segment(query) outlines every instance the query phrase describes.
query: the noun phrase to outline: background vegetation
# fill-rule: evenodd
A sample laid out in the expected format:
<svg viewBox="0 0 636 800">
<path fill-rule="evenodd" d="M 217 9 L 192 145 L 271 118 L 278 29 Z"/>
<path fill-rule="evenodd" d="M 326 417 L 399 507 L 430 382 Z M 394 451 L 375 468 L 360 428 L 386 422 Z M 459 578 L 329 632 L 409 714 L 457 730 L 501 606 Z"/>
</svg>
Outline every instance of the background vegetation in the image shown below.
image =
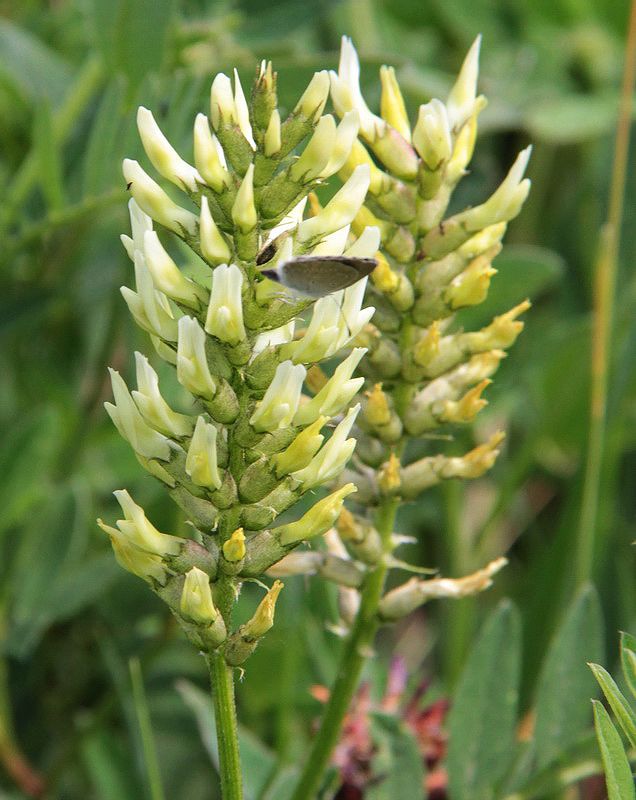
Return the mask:
<svg viewBox="0 0 636 800">
<path fill-rule="evenodd" d="M 509 231 L 488 301 L 464 317 L 467 325 L 481 322 L 528 296 L 534 301 L 525 331 L 496 376 L 475 439 L 500 426 L 508 431 L 508 445 L 489 477 L 468 484 L 450 483 L 403 510 L 398 528 L 418 537 L 407 558 L 457 576 L 506 551 L 511 563 L 491 591 L 477 599 L 431 606 L 381 637 L 368 675 L 373 698 L 383 695 L 391 649 L 408 668 L 408 695 L 421 688 L 420 709 L 452 694 L 457 702 L 448 724 L 463 733 L 449 753 L 454 799 L 492 797 L 462 772 L 463 749 L 479 743 L 475 757 L 490 784 L 510 759 L 491 745 L 481 726 L 490 719 L 499 738 L 525 740 L 546 780 L 509 798 L 557 798 L 561 763 L 575 765 L 581 776 L 597 771 L 589 698 L 597 692 L 584 662 L 594 659 L 611 669 L 618 658 L 617 629 L 633 630 L 636 612 L 633 550 L 636 454 L 636 277 L 636 170 L 630 168 L 615 317 L 607 446 L 603 466 L 594 572 L 595 588 L 577 592 L 575 573 L 588 422 L 592 272 L 606 206 L 628 8 L 626 0 L 377 0 L 239 0 L 224 2 L 197 0 L 5 0 L 0 3 L 0 414 L 3 436 L 0 469 L 0 799 L 44 795 L 48 798 L 128 800 L 149 796 L 148 759 L 139 725 L 142 674 L 167 798 L 214 798 L 213 744 L 204 694 L 205 666 L 146 587 L 117 566 L 94 518 L 115 516 L 112 490 L 126 485 L 161 529 L 179 530 L 179 514 L 140 468 L 104 413 L 108 363 L 128 374 L 141 339 L 117 290 L 132 274 L 117 235 L 129 229 L 120 159 L 140 155 L 133 112 L 141 102 L 158 113 L 163 130 L 188 158 L 194 115 L 207 107 L 211 77 L 236 65 L 248 84 L 258 59 L 273 58 L 283 107 L 291 107 L 314 70 L 336 65 L 340 34 L 351 34 L 362 56 L 367 98 L 379 100 L 378 67 L 394 63 L 410 109 L 445 92 L 474 36 L 483 32 L 481 89 L 489 98 L 470 180 L 463 181 L 459 205 L 488 196 L 521 146 L 533 142 L 531 198 Z M 330 628 L 337 620 L 335 596 L 322 582 L 292 579 L 282 595 L 275 627 L 250 662 L 238 692 L 250 797 L 257 798 L 278 764 L 293 764 L 301 756 L 320 708 L 313 685 L 330 685 L 340 641 Z M 397 798 L 412 747 L 425 749 L 432 772 L 444 746 L 429 714 L 417 737 L 380 714 L 373 717 L 374 758 L 345 758 L 376 776 L 364 797 Z M 521 672 L 518 710 L 493 708 L 487 674 L 514 696 Z M 605 796 L 592 779 L 582 790 L 588 798 Z M 472 648 L 484 617 L 496 607 L 478 645 Z M 472 669 L 456 687 L 470 650 Z M 559 625 L 563 634 L 545 655 Z M 339 797 L 357 797 L 351 784 Z"/>
</svg>

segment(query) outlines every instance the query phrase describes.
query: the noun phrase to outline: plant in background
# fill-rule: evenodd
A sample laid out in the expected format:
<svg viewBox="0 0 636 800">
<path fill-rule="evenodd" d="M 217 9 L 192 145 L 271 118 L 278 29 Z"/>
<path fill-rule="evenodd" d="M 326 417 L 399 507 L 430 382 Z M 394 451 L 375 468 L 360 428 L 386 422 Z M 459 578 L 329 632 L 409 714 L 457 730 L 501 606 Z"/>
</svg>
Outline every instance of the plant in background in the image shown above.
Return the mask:
<svg viewBox="0 0 636 800">
<path fill-rule="evenodd" d="M 623 734 L 629 745 L 629 757 L 620 734 L 605 708 L 599 701 L 593 700 L 595 727 L 605 774 L 609 800 L 629 800 L 636 797 L 630 759 L 636 746 L 636 712 L 611 676 L 602 666 L 593 663 L 589 665 Z M 620 653 L 623 679 L 631 695 L 636 698 L 636 639 L 624 632 L 621 636 Z"/>
<path fill-rule="evenodd" d="M 416 499 L 423 491 L 448 478 L 479 478 L 493 465 L 504 435 L 500 431 L 469 452 L 455 456 L 433 451 L 422 458 L 409 461 L 408 444 L 418 440 L 434 440 L 451 425 L 469 423 L 486 404 L 482 396 L 494 372 L 524 326 L 517 318 L 530 306 L 525 300 L 481 330 L 466 333 L 455 320 L 456 312 L 485 300 L 507 222 L 517 215 L 528 194 L 531 182 L 523 177 L 531 149 L 521 152 L 500 186 L 485 203 L 446 217 L 453 191 L 465 173 L 474 149 L 478 117 L 487 101 L 476 93 L 480 39 L 474 41 L 445 104 L 437 98 L 420 107 L 416 125 L 411 128 L 394 69 L 381 67 L 381 117 L 371 113 L 360 91 L 358 56 L 350 40 L 343 38 L 339 70 L 331 73 L 332 98 L 337 113 L 343 120 L 354 111 L 360 116 L 360 134 L 339 174 L 347 181 L 362 167 L 370 169 L 369 189 L 365 203 L 352 222 L 352 230 L 359 235 L 370 225 L 381 231 L 381 248 L 366 296 L 377 311 L 356 340 L 368 350 L 360 368 L 367 380 L 359 398 L 361 412 L 356 422 L 356 458 L 339 478 L 344 485 L 355 483 L 360 507 L 355 514 L 344 508 L 337 524 L 339 539 L 333 545 L 334 552 L 348 553 L 352 564 L 363 564 L 365 573 L 361 588 L 341 591 L 344 621 L 351 629 L 319 733 L 293 800 L 313 797 L 338 737 L 342 722 L 379 624 L 401 618 L 432 598 L 465 596 L 486 588 L 506 560 L 500 557 L 475 574 L 459 579 L 415 577 L 385 594 L 385 581 L 390 567 L 420 571 L 396 559 L 393 552 L 403 540 L 392 531 L 399 504 Z M 298 555 L 278 566 L 302 569 Z"/>
<path fill-rule="evenodd" d="M 481 331 L 466 333 L 454 326 L 454 312 L 484 300 L 507 221 L 517 214 L 530 188 L 523 176 L 529 152 L 523 152 L 497 191 L 484 204 L 444 219 L 448 202 L 471 157 L 483 98 L 476 96 L 478 42 L 472 48 L 446 104 L 436 100 L 422 107 L 412 135 L 393 69 L 382 68 L 382 117 L 371 114 L 359 91 L 357 54 L 345 39 L 339 73 L 317 72 L 292 113 L 282 121 L 277 105 L 275 75 L 267 62 L 260 67 L 248 103 L 238 78 L 217 75 L 212 85 L 210 119 L 200 113 L 194 124 L 194 167 L 182 159 L 166 140 L 148 109 L 139 108 L 138 127 L 145 150 L 155 169 L 189 197 L 189 208 L 178 204 L 134 161 L 123 162 L 129 190 L 132 236 L 121 237 L 134 266 L 136 287 L 121 289 L 135 322 L 148 333 L 159 357 L 175 367 L 178 381 L 192 398 L 188 412 L 174 411 L 160 394 L 158 376 L 145 356 L 136 353 L 136 389 L 131 392 L 120 374 L 111 371 L 115 403 L 105 408 L 148 472 L 161 481 L 193 527 L 190 539 L 159 532 L 125 490 L 115 493 L 124 515 L 115 528 L 101 522 L 123 567 L 146 580 L 171 609 L 191 642 L 207 656 L 212 680 L 224 798 L 238 798 L 242 794 L 232 671 L 243 665 L 273 623 L 275 604 L 283 585 L 276 579 L 249 621 L 236 627 L 231 617 L 242 583 L 270 575 L 317 573 L 341 587 L 343 619 L 352 628 L 321 730 L 294 797 L 304 800 L 315 795 L 379 623 L 398 619 L 433 597 L 461 597 L 488 587 L 504 558 L 463 579 L 415 578 L 385 594 L 386 572 L 394 566 L 420 572 L 392 555 L 401 540 L 392 532 L 397 507 L 443 479 L 480 477 L 494 463 L 503 434 L 461 456 L 434 453 L 408 464 L 404 449 L 409 441 L 428 437 L 447 424 L 470 422 L 485 403 L 481 395 L 504 354 L 520 332 L 524 302 Z M 378 260 L 366 297 L 373 304 L 363 309 L 366 281 L 341 280 L 342 289 L 319 299 L 286 294 L 264 275 L 282 275 L 286 266 L 342 269 L 372 256 Z M 277 524 L 277 518 L 314 489 L 329 485 L 332 490 L 296 521 Z M 313 197 L 307 219 L 304 212 L 309 193 L 338 172 L 345 184 L 322 209 Z M 171 233 L 198 255 L 199 263 L 186 274 L 169 255 Z M 327 552 L 290 551 L 332 529 Z M 343 510 L 343 500 L 356 491 L 365 513 Z M 323 112 L 330 86 L 340 124 Z M 308 326 L 295 332 L 296 319 L 315 302 Z M 329 378 L 317 364 L 332 358 L 341 359 Z M 355 467 L 345 471 L 358 437 Z M 352 377 L 361 360 L 364 377 Z"/>
</svg>

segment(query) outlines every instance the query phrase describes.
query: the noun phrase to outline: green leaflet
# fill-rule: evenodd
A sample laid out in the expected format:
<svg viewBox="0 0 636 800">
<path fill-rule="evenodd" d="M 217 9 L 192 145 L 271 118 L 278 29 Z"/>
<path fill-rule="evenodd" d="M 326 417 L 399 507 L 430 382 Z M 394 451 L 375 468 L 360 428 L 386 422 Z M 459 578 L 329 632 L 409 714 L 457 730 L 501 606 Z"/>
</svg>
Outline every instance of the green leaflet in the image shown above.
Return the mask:
<svg viewBox="0 0 636 800">
<path fill-rule="evenodd" d="M 518 686 L 521 652 L 521 634 L 518 611 L 509 601 L 503 601 L 486 622 L 470 655 L 459 683 L 449 720 L 450 742 L 448 756 L 449 787 L 453 800 L 489 800 L 496 797 L 497 786 L 508 771 L 515 749 L 515 731 L 518 696 Z"/>
<path fill-rule="evenodd" d="M 634 800 L 636 794 L 630 765 L 625 752 L 622 741 L 607 712 L 599 701 L 593 701 L 595 725 L 605 772 L 608 795 L 608 800 Z"/>
<path fill-rule="evenodd" d="M 629 740 L 632 746 L 636 746 L 636 715 L 614 680 L 604 668 L 596 664 L 590 664 L 590 667 L 623 731 Z"/>
<path fill-rule="evenodd" d="M 373 772 L 380 778 L 380 782 L 369 788 L 365 796 L 370 800 L 394 800 L 394 798 L 408 798 L 408 800 L 418 800 L 424 797 L 424 772 L 421 753 L 417 742 L 412 732 L 399 719 L 392 715 L 376 713 L 373 717 L 373 726 L 374 738 L 378 745 L 378 750 L 373 760 Z"/>
<path fill-rule="evenodd" d="M 589 719 L 588 699 L 594 692 L 594 683 L 587 667 L 587 662 L 600 660 L 602 655 L 602 625 L 600 608 L 595 590 L 589 586 L 583 588 L 574 599 L 552 642 L 542 668 L 536 695 L 536 721 L 534 735 L 535 749 L 538 769 L 548 765 L 580 738 L 588 725 Z"/>
</svg>

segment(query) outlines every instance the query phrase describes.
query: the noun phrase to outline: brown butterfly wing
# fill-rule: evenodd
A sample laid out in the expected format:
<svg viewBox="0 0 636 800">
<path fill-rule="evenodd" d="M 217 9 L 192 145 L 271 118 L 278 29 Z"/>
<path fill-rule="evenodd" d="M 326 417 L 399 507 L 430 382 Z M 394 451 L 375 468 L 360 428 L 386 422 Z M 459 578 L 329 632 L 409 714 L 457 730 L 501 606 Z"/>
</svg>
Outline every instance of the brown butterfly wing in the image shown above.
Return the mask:
<svg viewBox="0 0 636 800">
<path fill-rule="evenodd" d="M 377 264 L 376 259 L 341 256 L 299 256 L 288 261 L 281 265 L 279 279 L 282 284 L 297 292 L 314 297 L 321 297 L 346 288 L 370 274 Z"/>
</svg>

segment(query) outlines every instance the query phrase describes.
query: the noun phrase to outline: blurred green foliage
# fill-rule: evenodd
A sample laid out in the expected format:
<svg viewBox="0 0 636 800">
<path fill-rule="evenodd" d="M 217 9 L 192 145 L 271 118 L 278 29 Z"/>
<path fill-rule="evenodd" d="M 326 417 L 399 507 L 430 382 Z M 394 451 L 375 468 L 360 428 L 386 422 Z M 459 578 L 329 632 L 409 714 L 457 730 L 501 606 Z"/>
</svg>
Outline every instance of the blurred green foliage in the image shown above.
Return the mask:
<svg viewBox="0 0 636 800">
<path fill-rule="evenodd" d="M 25 0 L 0 2 L 0 417 L 4 437 L 0 461 L 0 799 L 35 796 L 43 775 L 47 798 L 121 800 L 149 797 L 143 747 L 128 668 L 132 656 L 140 659 L 167 798 L 214 798 L 214 745 L 205 696 L 205 666 L 141 582 L 120 570 L 93 520 L 115 516 L 111 491 L 126 485 L 160 528 L 178 532 L 181 518 L 136 462 L 102 410 L 108 363 L 130 372 L 133 351 L 143 343 L 117 290 L 132 277 L 117 235 L 129 228 L 120 159 L 140 155 L 133 112 L 141 102 L 157 112 L 163 130 L 186 157 L 191 153 L 191 127 L 196 111 L 206 110 L 211 77 L 236 65 L 248 81 L 259 59 L 271 57 L 280 74 L 281 105 L 290 108 L 315 69 L 336 66 L 340 34 L 351 34 L 361 53 L 366 97 L 378 101 L 377 68 L 394 63 L 410 109 L 445 91 L 475 34 L 484 33 L 480 88 L 490 99 L 470 178 L 462 183 L 460 206 L 487 196 L 521 146 L 533 141 L 531 201 L 511 227 L 488 302 L 464 317 L 467 326 L 482 323 L 527 295 L 535 301 L 525 331 L 501 369 L 475 436 L 480 439 L 496 425 L 508 430 L 508 446 L 490 476 L 469 485 L 449 484 L 404 509 L 398 527 L 419 538 L 408 557 L 457 576 L 506 551 L 512 562 L 492 591 L 478 599 L 432 606 L 382 637 L 368 671 L 374 694 L 382 694 L 391 649 L 405 659 L 413 687 L 428 677 L 433 698 L 453 691 L 470 649 L 472 664 L 484 659 L 484 636 L 491 661 L 515 696 L 497 718 L 510 734 L 497 750 L 480 740 L 482 762 L 497 761 L 493 779 L 512 790 L 529 776 L 527 763 L 510 764 L 509 741 L 516 719 L 537 703 L 538 723 L 546 728 L 536 763 L 545 770 L 567 756 L 563 748 L 591 734 L 591 711 L 584 701 L 593 692 L 569 655 L 600 659 L 601 612 L 570 605 L 588 414 L 591 276 L 600 225 L 605 216 L 628 0 L 319 0 L 217 0 Z M 330 586 L 289 579 L 274 629 L 253 656 L 238 692 L 251 797 L 283 797 L 288 767 L 300 758 L 320 708 L 308 688 L 332 680 L 340 641 L 328 628 L 338 615 Z M 612 660 L 617 658 L 614 630 L 633 628 L 636 612 L 633 553 L 636 451 L 636 328 L 633 323 L 636 298 L 636 171 L 630 168 L 617 303 L 607 450 L 604 466 L 595 578 Z M 378 771 L 385 776 L 368 797 L 405 796 L 400 779 L 421 769 L 407 761 L 413 745 L 398 724 L 377 717 Z M 468 696 L 493 715 L 486 676 L 476 668 L 460 680 L 451 731 Z M 476 797 L 459 739 L 449 757 L 456 798 Z M 557 686 L 569 684 L 583 711 L 550 699 L 549 669 Z M 533 776 L 535 790 L 519 797 L 553 798 L 556 782 Z M 499 607 L 472 649 L 481 618 L 504 595 L 516 604 Z M 564 634 L 544 657 L 558 625 Z"/>
</svg>

